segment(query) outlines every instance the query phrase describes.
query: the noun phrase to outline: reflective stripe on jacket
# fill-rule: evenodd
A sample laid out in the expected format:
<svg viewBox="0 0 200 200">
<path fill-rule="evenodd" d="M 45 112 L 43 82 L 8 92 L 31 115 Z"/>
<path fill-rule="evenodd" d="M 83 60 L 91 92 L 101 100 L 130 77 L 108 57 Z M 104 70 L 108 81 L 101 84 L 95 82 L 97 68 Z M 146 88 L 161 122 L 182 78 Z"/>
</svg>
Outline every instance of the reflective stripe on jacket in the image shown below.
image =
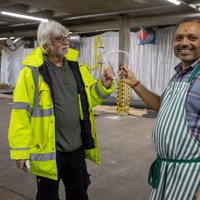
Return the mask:
<svg viewBox="0 0 200 200">
<path fill-rule="evenodd" d="M 49 86 L 45 81 L 41 73 L 39 73 L 38 68 L 44 63 L 42 51 L 40 47 L 38 47 L 31 52 L 22 63 L 26 66 L 20 71 L 20 72 L 13 95 L 13 107 L 11 115 L 8 137 L 10 148 L 10 153 L 11 159 L 19 160 L 20 159 L 30 159 L 30 172 L 37 175 L 57 180 L 56 153 L 55 130 L 55 120 L 53 103 Z M 89 118 L 91 129 L 92 138 L 94 139 L 95 148 L 89 150 L 85 150 L 85 154 L 86 158 L 91 160 L 97 164 L 100 164 L 100 156 L 98 147 L 94 117 L 92 109 L 95 106 L 102 103 L 112 92 L 114 88 L 113 83 L 109 89 L 107 89 L 101 84 L 101 81 L 95 81 L 91 75 L 85 67 L 79 63 L 79 68 L 82 79 L 85 86 L 85 92 L 87 97 L 88 105 Z M 77 51 L 70 48 L 66 58 L 69 61 L 75 61 L 78 55 Z M 84 118 L 82 111 L 81 101 L 79 101 L 80 113 L 80 119 Z"/>
</svg>

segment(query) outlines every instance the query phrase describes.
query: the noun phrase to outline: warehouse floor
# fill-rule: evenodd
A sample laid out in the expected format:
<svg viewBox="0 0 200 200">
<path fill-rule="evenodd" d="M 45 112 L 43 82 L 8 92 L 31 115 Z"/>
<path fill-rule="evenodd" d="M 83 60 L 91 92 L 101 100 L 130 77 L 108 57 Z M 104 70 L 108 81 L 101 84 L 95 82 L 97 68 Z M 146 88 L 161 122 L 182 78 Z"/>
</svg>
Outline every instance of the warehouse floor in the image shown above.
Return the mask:
<svg viewBox="0 0 200 200">
<path fill-rule="evenodd" d="M 115 109 L 111 106 L 104 105 L 96 107 L 95 112 L 96 116 L 95 117 L 97 128 L 102 161 L 101 165 L 96 165 L 87 160 L 88 170 L 91 175 L 91 184 L 88 191 L 91 200 L 147 200 L 149 196 L 151 189 L 147 182 L 148 170 L 151 163 L 154 159 L 155 155 L 151 140 L 151 133 L 155 123 L 156 114 L 153 112 L 145 109 L 131 108 L 132 115 L 120 116 L 116 114 Z M 0 199 L 7 200 L 35 200 L 36 184 L 34 175 L 26 173 L 17 169 L 14 161 L 11 161 L 9 157 L 9 149 L 7 139 L 7 133 L 11 109 L 12 107 L 12 99 L 4 95 L 0 97 L 0 131 L 0 195 Z M 61 200 L 64 200 L 64 189 L 61 182 L 60 193 Z"/>
</svg>

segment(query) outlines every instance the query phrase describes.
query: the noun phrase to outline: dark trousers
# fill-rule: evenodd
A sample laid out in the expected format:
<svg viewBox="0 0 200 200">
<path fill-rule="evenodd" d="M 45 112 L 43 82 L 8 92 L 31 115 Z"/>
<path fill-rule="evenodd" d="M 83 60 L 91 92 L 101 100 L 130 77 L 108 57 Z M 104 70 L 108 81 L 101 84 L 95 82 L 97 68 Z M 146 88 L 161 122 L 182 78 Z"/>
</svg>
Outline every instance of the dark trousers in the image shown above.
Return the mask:
<svg viewBox="0 0 200 200">
<path fill-rule="evenodd" d="M 79 149 L 73 152 L 57 152 L 57 158 L 56 158 L 58 173 L 58 179 L 57 181 L 50 179 L 42 177 L 37 176 L 37 184 L 38 190 L 36 198 L 36 200 L 59 200 L 59 184 L 60 180 L 62 180 L 64 184 L 66 193 L 66 200 L 89 200 L 87 192 L 88 187 L 90 183 L 90 181 L 85 160 L 84 150 L 83 148 L 79 148 Z"/>
</svg>

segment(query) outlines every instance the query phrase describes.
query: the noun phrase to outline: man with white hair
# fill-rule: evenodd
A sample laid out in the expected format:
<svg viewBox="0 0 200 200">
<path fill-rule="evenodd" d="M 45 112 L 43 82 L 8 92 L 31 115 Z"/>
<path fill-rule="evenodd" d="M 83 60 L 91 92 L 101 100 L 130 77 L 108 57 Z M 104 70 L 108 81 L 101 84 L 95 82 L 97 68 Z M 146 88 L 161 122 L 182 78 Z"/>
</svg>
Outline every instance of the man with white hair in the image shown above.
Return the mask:
<svg viewBox="0 0 200 200">
<path fill-rule="evenodd" d="M 10 151 L 11 159 L 16 160 L 18 168 L 22 170 L 27 168 L 28 161 L 30 166 L 28 170 L 32 173 L 36 175 L 38 190 L 36 200 L 59 200 L 58 190 L 60 180 L 62 180 L 65 187 L 67 200 L 88 200 L 87 190 L 90 182 L 85 160 L 86 157 L 99 165 L 100 161 L 93 110 L 92 108 L 101 103 L 111 94 L 114 88 L 112 77 L 114 76 L 114 72 L 110 69 L 105 69 L 99 81 L 96 81 L 82 64 L 76 61 L 79 52 L 69 48 L 69 31 L 64 26 L 57 22 L 52 21 L 43 22 L 39 25 L 37 35 L 39 46 L 30 53 L 22 62 L 25 66 L 21 71 L 18 78 L 14 92 L 13 107 L 11 115 L 8 139 L 11 150 Z"/>
</svg>

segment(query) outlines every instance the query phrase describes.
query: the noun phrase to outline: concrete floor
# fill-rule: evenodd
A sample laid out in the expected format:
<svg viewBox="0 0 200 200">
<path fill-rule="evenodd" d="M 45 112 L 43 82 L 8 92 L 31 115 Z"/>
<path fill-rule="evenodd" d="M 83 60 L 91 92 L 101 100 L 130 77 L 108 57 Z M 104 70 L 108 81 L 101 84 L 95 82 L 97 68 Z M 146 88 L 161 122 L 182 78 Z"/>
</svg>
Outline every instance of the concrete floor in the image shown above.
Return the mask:
<svg viewBox="0 0 200 200">
<path fill-rule="evenodd" d="M 151 189 L 147 182 L 148 172 L 149 167 L 155 156 L 154 150 L 151 141 L 151 132 L 155 123 L 155 117 L 152 118 L 127 115 L 123 116 L 118 116 L 117 114 L 100 111 L 95 118 L 98 132 L 98 136 L 101 153 L 102 162 L 101 165 L 96 165 L 89 161 L 87 161 L 88 165 L 88 170 L 91 175 L 91 184 L 88 191 L 91 200 L 147 200 L 149 196 Z M 0 161 L 0 200 L 34 200 L 36 191 L 35 176 L 24 172 L 17 169 L 14 161 L 9 160 L 9 149 L 7 139 L 7 133 L 11 108 L 12 108 L 12 99 L 0 98 Z M 64 189 L 61 182 L 60 193 L 61 200 L 64 200 Z"/>
</svg>

